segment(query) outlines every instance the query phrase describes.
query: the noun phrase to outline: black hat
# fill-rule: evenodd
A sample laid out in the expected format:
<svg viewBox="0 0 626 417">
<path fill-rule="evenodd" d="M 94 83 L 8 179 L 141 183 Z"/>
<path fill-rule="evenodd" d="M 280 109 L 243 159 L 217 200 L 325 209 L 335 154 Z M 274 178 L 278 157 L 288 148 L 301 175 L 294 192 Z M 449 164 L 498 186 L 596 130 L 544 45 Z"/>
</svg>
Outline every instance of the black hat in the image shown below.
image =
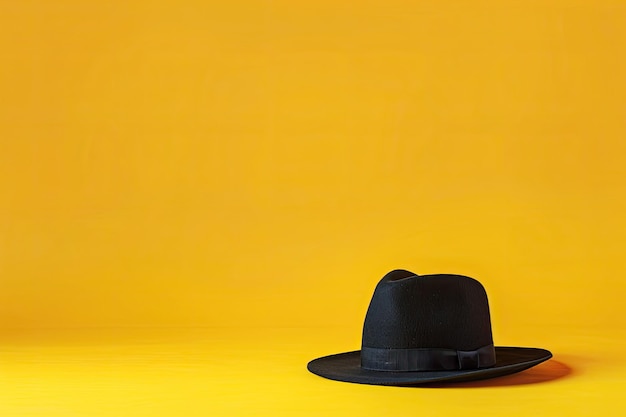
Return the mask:
<svg viewBox="0 0 626 417">
<path fill-rule="evenodd" d="M 484 379 L 507 375 L 527 369 L 551 358 L 552 354 L 545 349 L 514 347 L 494 347 L 487 296 L 483 286 L 476 280 L 465 276 L 445 274 L 419 276 L 406 270 L 396 270 L 386 274 L 376 287 L 366 315 L 363 330 L 361 350 L 322 357 L 309 362 L 307 367 L 310 372 L 332 380 L 377 385 L 409 385 L 436 382 L 457 382 Z"/>
</svg>

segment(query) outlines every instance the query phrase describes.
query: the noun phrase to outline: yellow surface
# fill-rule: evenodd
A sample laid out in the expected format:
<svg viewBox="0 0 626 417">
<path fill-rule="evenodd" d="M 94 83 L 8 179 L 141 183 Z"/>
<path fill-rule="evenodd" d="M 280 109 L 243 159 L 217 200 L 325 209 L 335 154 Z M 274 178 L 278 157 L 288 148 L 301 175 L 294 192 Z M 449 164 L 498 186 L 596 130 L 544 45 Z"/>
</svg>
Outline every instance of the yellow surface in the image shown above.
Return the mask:
<svg viewBox="0 0 626 417">
<path fill-rule="evenodd" d="M 622 1 L 233 1 L 0 1 L 0 416 L 384 415 L 617 415 L 626 412 L 624 396 L 626 332 L 625 281 L 626 203 L 626 4 Z M 444 389 L 387 388 L 337 383 L 307 373 L 304 364 L 314 357 L 358 348 L 363 317 L 374 286 L 384 272 L 403 267 L 419 273 L 452 272 L 478 277 L 490 296 L 496 345 L 541 346 L 553 351 L 556 359 L 516 376 Z"/>
</svg>

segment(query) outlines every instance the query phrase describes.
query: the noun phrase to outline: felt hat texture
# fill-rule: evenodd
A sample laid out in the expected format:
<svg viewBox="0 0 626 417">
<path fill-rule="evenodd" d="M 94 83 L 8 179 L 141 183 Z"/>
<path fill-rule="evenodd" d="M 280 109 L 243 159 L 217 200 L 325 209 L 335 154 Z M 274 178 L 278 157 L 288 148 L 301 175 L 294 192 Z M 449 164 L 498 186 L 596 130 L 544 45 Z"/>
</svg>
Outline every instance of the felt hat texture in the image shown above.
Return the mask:
<svg viewBox="0 0 626 417">
<path fill-rule="evenodd" d="M 551 352 L 540 348 L 494 346 L 488 301 L 485 289 L 477 280 L 462 275 L 442 274 L 420 276 L 405 270 L 394 270 L 385 275 L 376 287 L 364 321 L 361 350 L 336 354 L 319 358 L 309 362 L 307 367 L 310 372 L 332 380 L 375 385 L 413 385 L 431 383 L 471 381 L 503 376 L 525 370 L 551 358 Z"/>
</svg>

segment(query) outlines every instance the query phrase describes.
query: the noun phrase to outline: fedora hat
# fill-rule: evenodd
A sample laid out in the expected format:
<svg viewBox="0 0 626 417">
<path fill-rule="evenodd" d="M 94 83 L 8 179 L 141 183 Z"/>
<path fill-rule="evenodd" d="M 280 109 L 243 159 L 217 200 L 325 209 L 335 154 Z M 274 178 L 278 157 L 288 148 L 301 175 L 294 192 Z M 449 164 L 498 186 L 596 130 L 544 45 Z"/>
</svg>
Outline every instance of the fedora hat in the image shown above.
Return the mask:
<svg viewBox="0 0 626 417">
<path fill-rule="evenodd" d="M 494 346 L 487 297 L 484 287 L 475 279 L 461 275 L 441 274 L 420 276 L 405 270 L 394 270 L 385 275 L 376 287 L 364 321 L 361 350 L 325 356 L 309 362 L 307 367 L 310 372 L 332 380 L 375 385 L 411 385 L 435 382 L 460 382 L 498 377 L 522 371 L 551 358 L 552 354 L 548 350 L 535 348 Z"/>
</svg>

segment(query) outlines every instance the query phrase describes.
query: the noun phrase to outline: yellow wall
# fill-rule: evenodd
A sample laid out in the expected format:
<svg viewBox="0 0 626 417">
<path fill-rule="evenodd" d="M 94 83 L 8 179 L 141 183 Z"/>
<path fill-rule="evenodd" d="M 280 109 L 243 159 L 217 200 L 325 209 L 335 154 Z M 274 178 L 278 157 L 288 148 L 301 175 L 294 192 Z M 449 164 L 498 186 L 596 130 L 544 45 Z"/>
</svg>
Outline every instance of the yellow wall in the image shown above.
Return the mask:
<svg viewBox="0 0 626 417">
<path fill-rule="evenodd" d="M 18 1 L 0 0 L 0 327 L 150 326 L 191 325 L 359 325 L 374 285 L 387 270 L 400 267 L 420 273 L 453 272 L 479 277 L 490 294 L 495 326 L 504 335 L 517 325 L 573 323 L 624 327 L 626 205 L 624 156 L 626 152 L 626 8 L 619 1 L 429 1 L 323 2 L 317 1 L 153 2 Z"/>
</svg>

